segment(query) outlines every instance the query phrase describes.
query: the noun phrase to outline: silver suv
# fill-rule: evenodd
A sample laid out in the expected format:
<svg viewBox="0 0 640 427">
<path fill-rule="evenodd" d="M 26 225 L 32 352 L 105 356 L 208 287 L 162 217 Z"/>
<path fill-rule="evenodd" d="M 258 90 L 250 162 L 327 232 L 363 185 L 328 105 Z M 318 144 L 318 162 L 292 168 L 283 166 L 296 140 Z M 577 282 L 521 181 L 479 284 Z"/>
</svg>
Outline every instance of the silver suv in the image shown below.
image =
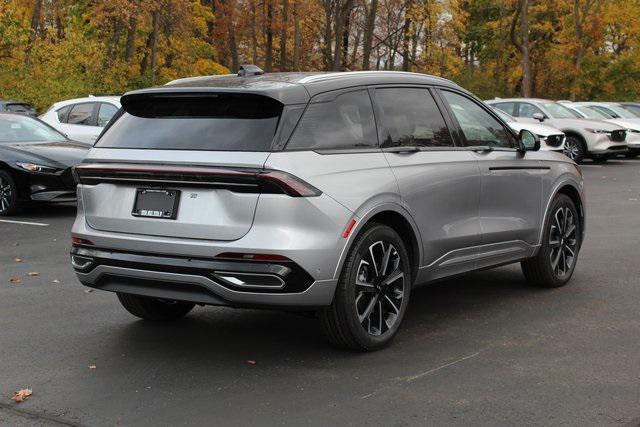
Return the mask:
<svg viewBox="0 0 640 427">
<path fill-rule="evenodd" d="M 583 181 L 576 164 L 558 152 L 539 151 L 538 137 L 524 129 L 518 136 L 486 105 L 457 85 L 435 76 L 396 72 L 301 73 L 263 74 L 257 71 L 231 76 L 192 78 L 156 88 L 130 92 L 122 97 L 123 109 L 75 171 L 78 182 L 78 215 L 73 228 L 71 261 L 82 284 L 115 293 L 130 313 L 147 320 L 172 320 L 186 315 L 196 304 L 316 311 L 327 337 L 338 346 L 374 351 L 388 343 L 400 327 L 414 286 L 484 268 L 519 262 L 527 279 L 537 286 L 556 287 L 566 284 L 573 275 L 585 228 Z"/>
</svg>

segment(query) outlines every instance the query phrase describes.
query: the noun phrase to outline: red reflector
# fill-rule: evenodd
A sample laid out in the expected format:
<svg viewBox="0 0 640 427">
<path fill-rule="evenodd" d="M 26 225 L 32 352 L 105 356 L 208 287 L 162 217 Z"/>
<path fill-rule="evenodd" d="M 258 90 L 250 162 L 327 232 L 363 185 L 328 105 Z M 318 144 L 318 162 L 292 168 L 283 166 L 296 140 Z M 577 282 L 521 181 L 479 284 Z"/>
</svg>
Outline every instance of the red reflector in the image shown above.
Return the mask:
<svg viewBox="0 0 640 427">
<path fill-rule="evenodd" d="M 240 260 L 257 261 L 290 261 L 290 259 L 284 256 L 275 254 L 255 254 L 233 253 L 224 253 L 217 256 L 216 258 L 236 259 Z"/>
<path fill-rule="evenodd" d="M 356 225 L 356 221 L 355 219 L 351 219 L 345 230 L 343 234 L 343 238 L 348 238 L 351 232 L 355 226 Z"/>
<path fill-rule="evenodd" d="M 71 240 L 72 244 L 77 245 L 89 245 L 93 246 L 95 244 L 89 240 L 81 238 L 75 237 L 71 237 Z"/>
</svg>

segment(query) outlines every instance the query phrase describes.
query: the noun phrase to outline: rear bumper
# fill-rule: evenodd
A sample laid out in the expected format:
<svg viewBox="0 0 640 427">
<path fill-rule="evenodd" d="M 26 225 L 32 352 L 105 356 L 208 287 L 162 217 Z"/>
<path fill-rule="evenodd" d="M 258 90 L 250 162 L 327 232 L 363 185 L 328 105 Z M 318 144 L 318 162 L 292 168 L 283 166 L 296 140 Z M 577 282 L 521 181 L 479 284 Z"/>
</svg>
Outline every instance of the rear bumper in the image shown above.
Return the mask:
<svg viewBox="0 0 640 427">
<path fill-rule="evenodd" d="M 171 257 L 87 248 L 73 246 L 71 254 L 73 264 L 80 282 L 87 286 L 103 290 L 211 305 L 241 306 L 300 307 L 323 307 L 331 304 L 337 280 L 315 280 L 297 264 L 290 262 L 271 263 Z"/>
</svg>

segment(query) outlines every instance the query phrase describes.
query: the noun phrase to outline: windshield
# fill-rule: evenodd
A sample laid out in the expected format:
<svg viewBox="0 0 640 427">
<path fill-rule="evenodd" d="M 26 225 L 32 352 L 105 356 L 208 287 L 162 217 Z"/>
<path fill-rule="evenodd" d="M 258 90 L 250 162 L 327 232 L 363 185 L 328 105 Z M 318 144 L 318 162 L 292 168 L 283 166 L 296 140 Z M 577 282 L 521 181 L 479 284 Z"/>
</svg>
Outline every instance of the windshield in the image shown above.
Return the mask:
<svg viewBox="0 0 640 427">
<path fill-rule="evenodd" d="M 493 110 L 503 121 L 508 122 L 515 122 L 516 120 L 514 117 L 503 111 L 497 108 L 492 107 Z"/>
<path fill-rule="evenodd" d="M 586 107 L 583 106 L 579 107 L 573 107 L 581 113 L 587 118 L 598 119 L 609 119 L 610 117 L 600 112 L 589 107 Z"/>
<path fill-rule="evenodd" d="M 542 107 L 547 110 L 551 118 L 558 119 L 566 119 L 581 118 L 580 114 L 558 103 L 552 102 L 545 102 L 541 103 Z"/>
<path fill-rule="evenodd" d="M 19 115 L 10 115 L 0 115 L 0 143 L 44 142 L 61 141 L 66 139 L 64 136 L 48 126 L 30 117 Z"/>
<path fill-rule="evenodd" d="M 114 148 L 181 150 L 241 151 L 269 151 L 276 130 L 283 105 L 274 99 L 262 96 L 241 94 L 212 93 L 204 96 L 194 96 L 180 97 L 170 94 L 152 97 L 146 96 L 133 96 L 122 101 L 125 113 L 109 126 L 97 143 L 97 147 Z"/>
</svg>

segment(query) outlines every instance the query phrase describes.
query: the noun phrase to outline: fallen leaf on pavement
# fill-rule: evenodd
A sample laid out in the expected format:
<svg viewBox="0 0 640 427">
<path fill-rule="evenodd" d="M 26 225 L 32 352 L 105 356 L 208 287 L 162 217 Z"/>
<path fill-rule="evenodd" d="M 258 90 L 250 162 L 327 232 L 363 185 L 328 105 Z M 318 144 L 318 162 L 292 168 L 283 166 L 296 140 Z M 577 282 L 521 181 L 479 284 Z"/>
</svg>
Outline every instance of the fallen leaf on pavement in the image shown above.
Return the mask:
<svg viewBox="0 0 640 427">
<path fill-rule="evenodd" d="M 15 258 L 14 261 L 18 263 L 22 262 L 22 259 L 20 258 Z"/>
<path fill-rule="evenodd" d="M 28 275 L 29 276 L 33 277 L 38 276 L 39 276 L 39 273 L 37 272 L 29 272 Z"/>
<path fill-rule="evenodd" d="M 256 365 L 256 361 L 254 360 L 247 360 L 247 363 L 251 365 Z"/>
<path fill-rule="evenodd" d="M 92 364 L 87 367 L 91 370 L 94 370 L 98 367 L 94 364 Z"/>
<path fill-rule="evenodd" d="M 13 393 L 12 400 L 13 400 L 18 403 L 25 401 L 26 399 L 32 395 L 32 390 L 30 389 L 21 389 L 23 390 L 16 391 Z"/>
<path fill-rule="evenodd" d="M 61 283 L 60 282 L 60 280 L 56 279 L 55 278 L 52 282 L 52 283 L 57 284 Z"/>
<path fill-rule="evenodd" d="M 638 201 L 638 199 L 636 198 L 630 198 L 627 200 L 632 201 Z"/>
<path fill-rule="evenodd" d="M 10 283 L 14 284 L 18 284 L 22 283 L 21 279 L 17 277 L 13 277 L 9 279 Z"/>
<path fill-rule="evenodd" d="M 93 289 L 85 289 L 84 292 L 87 293 L 92 293 L 93 291 Z"/>
</svg>

